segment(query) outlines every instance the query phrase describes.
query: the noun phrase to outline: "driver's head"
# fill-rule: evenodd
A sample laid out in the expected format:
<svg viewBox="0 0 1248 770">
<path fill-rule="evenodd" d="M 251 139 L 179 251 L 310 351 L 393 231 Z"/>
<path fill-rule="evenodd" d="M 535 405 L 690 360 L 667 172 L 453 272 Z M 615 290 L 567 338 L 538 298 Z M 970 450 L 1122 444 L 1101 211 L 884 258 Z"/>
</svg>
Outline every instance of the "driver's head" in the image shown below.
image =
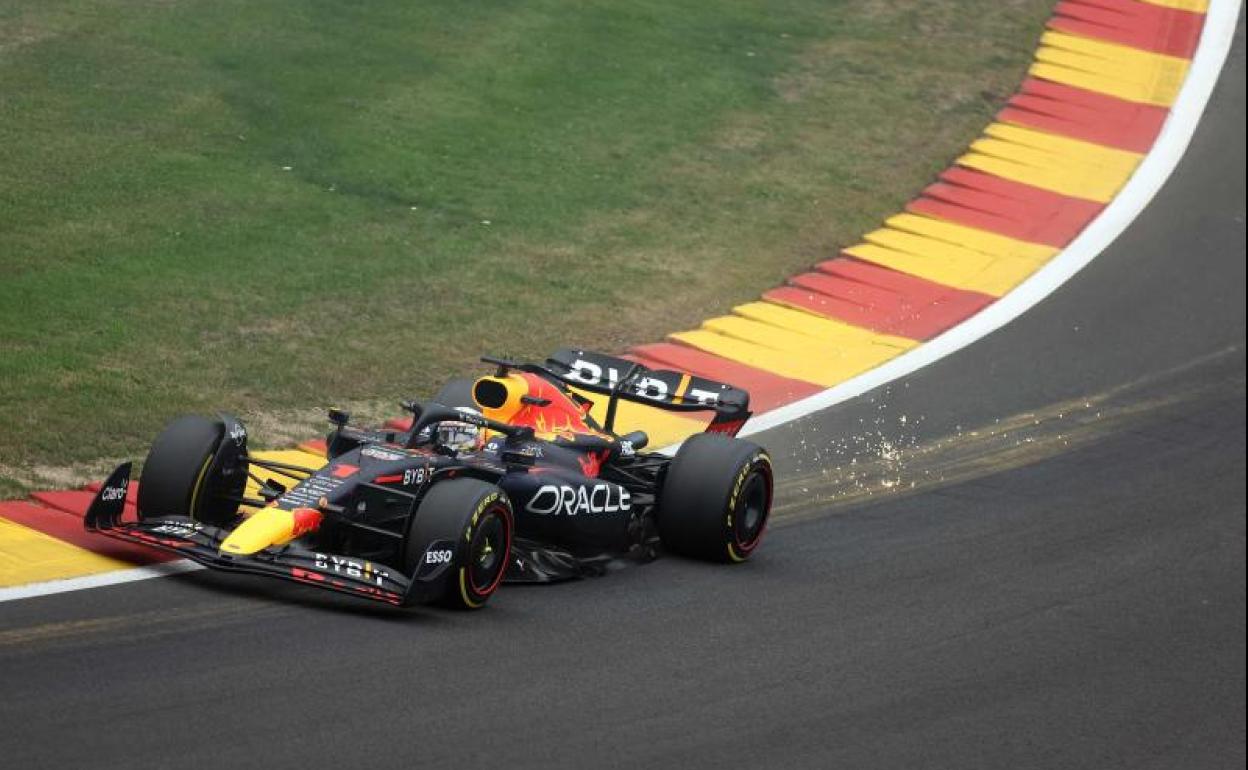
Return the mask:
<svg viewBox="0 0 1248 770">
<path fill-rule="evenodd" d="M 467 422 L 449 421 L 443 421 L 437 425 L 437 443 L 457 451 L 471 451 L 479 449 L 484 444 L 484 433 L 478 426 Z M 465 412 L 470 414 L 479 415 L 479 411 L 466 407 L 457 407 L 457 411 Z"/>
</svg>

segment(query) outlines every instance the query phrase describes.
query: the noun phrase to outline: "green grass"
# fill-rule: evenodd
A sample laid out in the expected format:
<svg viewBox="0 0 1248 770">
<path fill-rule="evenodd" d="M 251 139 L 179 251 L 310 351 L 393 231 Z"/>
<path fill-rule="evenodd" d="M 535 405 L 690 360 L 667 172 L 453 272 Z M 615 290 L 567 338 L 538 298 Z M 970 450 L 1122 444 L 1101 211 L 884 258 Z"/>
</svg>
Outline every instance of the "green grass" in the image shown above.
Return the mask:
<svg viewBox="0 0 1248 770">
<path fill-rule="evenodd" d="M 822 0 L 216 0 L 0 0 L 0 480 L 0 494 L 77 478 L 116 457 L 139 454 L 161 424 L 176 413 L 231 409 L 258 422 L 261 443 L 276 444 L 312 429 L 307 419 L 329 403 L 346 403 L 379 417 L 401 396 L 426 394 L 485 352 L 537 357 L 565 343 L 612 349 L 657 338 L 725 310 L 848 242 L 898 208 L 966 145 L 1022 77 L 1052 0 L 908 0 L 849 2 Z"/>
</svg>

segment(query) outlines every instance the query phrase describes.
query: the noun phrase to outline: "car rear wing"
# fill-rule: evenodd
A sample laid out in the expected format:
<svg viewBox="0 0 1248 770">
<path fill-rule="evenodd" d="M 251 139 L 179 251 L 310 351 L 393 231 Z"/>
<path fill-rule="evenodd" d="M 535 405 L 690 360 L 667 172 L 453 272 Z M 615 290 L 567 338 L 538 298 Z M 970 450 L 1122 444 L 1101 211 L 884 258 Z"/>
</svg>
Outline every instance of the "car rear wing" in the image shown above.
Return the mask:
<svg viewBox="0 0 1248 770">
<path fill-rule="evenodd" d="M 748 391 L 685 372 L 650 369 L 634 361 L 577 349 L 560 349 L 546 360 L 546 370 L 565 384 L 610 397 L 605 427 L 609 432 L 613 428 L 616 400 L 621 399 L 665 410 L 678 412 L 713 411 L 714 416 L 706 431 L 735 435 L 750 416 Z"/>
</svg>

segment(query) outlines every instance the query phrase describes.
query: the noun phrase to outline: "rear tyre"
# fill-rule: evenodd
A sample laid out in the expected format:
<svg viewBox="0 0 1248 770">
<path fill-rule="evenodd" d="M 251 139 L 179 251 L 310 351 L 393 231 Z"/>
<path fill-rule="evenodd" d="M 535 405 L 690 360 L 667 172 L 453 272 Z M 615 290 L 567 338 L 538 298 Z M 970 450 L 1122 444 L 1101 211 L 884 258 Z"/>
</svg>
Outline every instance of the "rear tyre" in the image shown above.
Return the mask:
<svg viewBox="0 0 1248 770">
<path fill-rule="evenodd" d="M 682 555 L 715 562 L 744 562 L 756 549 L 764 534 L 772 502 L 773 480 L 771 461 L 766 451 L 751 442 L 707 433 L 693 436 L 684 443 L 668 467 L 661 491 L 656 521 L 661 541 L 666 549 Z"/>
<path fill-rule="evenodd" d="M 474 479 L 460 478 L 435 483 L 425 495 L 411 521 L 404 549 L 404 570 L 411 577 L 430 560 L 439 557 L 443 548 L 451 551 L 449 566 L 427 599 L 429 603 L 459 609 L 477 609 L 484 605 L 498 588 L 508 567 L 514 519 L 510 503 L 506 495 L 495 485 Z"/>
<path fill-rule="evenodd" d="M 197 416 L 183 416 L 169 423 L 152 444 L 142 470 L 138 495 L 139 519 L 162 516 L 185 515 L 211 526 L 225 526 L 237 516 L 238 504 L 221 496 L 239 497 L 246 483 L 246 473 L 236 473 L 228 478 L 214 461 L 225 433 L 224 422 Z"/>
</svg>

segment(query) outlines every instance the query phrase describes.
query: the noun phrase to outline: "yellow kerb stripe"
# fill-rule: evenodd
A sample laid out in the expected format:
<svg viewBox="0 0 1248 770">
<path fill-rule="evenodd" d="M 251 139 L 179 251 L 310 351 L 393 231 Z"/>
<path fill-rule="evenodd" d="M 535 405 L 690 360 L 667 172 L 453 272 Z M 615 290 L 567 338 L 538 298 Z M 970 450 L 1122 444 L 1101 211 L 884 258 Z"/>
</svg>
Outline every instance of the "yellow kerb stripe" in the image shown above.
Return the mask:
<svg viewBox="0 0 1248 770">
<path fill-rule="evenodd" d="M 829 387 L 876 366 L 915 346 L 916 341 L 875 332 L 831 319 L 768 302 L 756 302 L 736 307 L 734 315 L 708 319 L 700 329 L 672 334 L 671 338 L 713 354 L 787 377 Z"/>
<path fill-rule="evenodd" d="M 1208 9 L 1208 0 L 1140 0 L 1144 2 L 1155 5 L 1171 8 L 1199 13 L 1205 13 Z"/>
<path fill-rule="evenodd" d="M 1066 195 L 1104 203 L 1109 202 L 1130 177 L 1142 157 L 1138 154 L 1017 126 L 994 122 L 985 131 L 986 136 L 972 143 L 971 152 L 958 159 L 958 163 L 1009 179 Z"/>
<path fill-rule="evenodd" d="M 0 588 L 50 580 L 65 579 L 129 568 L 133 564 L 97 554 L 0 517 Z"/>
<path fill-rule="evenodd" d="M 932 239 L 962 246 L 995 257 L 1026 260 L 1041 263 L 1045 262 L 1057 253 L 1057 249 L 1051 246 L 1024 241 L 995 233 L 918 214 L 902 213 L 888 218 L 885 223 L 888 227 L 925 236 Z"/>
<path fill-rule="evenodd" d="M 767 325 L 766 339 L 776 340 L 783 337 L 804 345 L 809 341 L 814 345 L 826 347 L 831 346 L 843 351 L 861 348 L 884 346 L 893 348 L 900 352 L 912 348 L 916 342 L 912 339 L 875 332 L 837 320 L 818 315 L 805 310 L 793 308 L 767 301 L 757 301 L 733 307 L 733 313 L 742 319 Z M 775 342 L 779 347 L 789 343 Z"/>
<path fill-rule="evenodd" d="M 1168 107 L 1174 103 L 1190 65 L 1188 60 L 1051 30 L 1043 34 L 1030 75 L 1142 103 Z"/>
<path fill-rule="evenodd" d="M 850 247 L 844 251 L 857 258 L 948 286 L 995 296 L 1002 296 L 1044 264 L 1059 251 L 1054 247 L 1026 242 L 934 218 L 906 213 L 889 218 L 885 227 L 867 234 L 865 243 Z"/>
</svg>

